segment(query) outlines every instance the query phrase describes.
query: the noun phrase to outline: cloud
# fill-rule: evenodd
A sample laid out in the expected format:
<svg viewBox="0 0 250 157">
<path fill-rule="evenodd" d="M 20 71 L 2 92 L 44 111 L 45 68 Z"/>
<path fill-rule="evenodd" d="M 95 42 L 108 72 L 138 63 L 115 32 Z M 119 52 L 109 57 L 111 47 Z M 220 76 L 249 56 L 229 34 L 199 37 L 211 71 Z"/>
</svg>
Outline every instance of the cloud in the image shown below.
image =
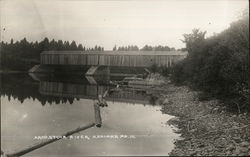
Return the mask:
<svg viewBox="0 0 250 157">
<path fill-rule="evenodd" d="M 182 38 L 182 34 L 191 32 L 192 28 L 199 28 L 208 32 L 208 35 L 212 35 L 215 31 L 217 33 L 227 28 L 232 21 L 237 19 L 237 15 L 243 9 L 248 6 L 248 0 L 228 0 L 212 1 L 208 0 L 198 1 L 194 0 L 184 1 L 119 1 L 69 1 L 57 0 L 53 1 L 33 0 L 3 0 L 1 2 L 1 26 L 7 28 L 3 35 L 5 40 L 10 40 L 10 38 L 19 39 L 25 37 L 29 40 L 39 40 L 45 37 L 66 40 L 75 40 L 87 46 L 101 45 L 110 50 L 115 44 L 120 45 L 135 44 L 139 46 L 150 44 L 156 45 L 161 44 L 167 44 L 179 48 L 185 45 L 178 39 Z"/>
</svg>

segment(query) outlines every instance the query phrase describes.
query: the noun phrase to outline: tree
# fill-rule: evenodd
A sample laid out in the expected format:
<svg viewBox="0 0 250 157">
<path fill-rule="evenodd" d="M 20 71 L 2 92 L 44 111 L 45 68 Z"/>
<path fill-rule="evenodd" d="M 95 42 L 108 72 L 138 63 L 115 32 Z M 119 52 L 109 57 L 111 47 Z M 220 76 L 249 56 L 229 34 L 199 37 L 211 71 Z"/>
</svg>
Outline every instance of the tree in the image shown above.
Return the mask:
<svg viewBox="0 0 250 157">
<path fill-rule="evenodd" d="M 77 50 L 77 46 L 75 41 L 72 41 L 71 45 L 70 43 L 70 50 Z"/>
<path fill-rule="evenodd" d="M 98 51 L 98 46 L 96 45 L 95 44 L 94 51 Z"/>
<path fill-rule="evenodd" d="M 79 44 L 78 46 L 78 50 L 84 50 L 84 49 L 82 45 L 83 44 Z"/>
<path fill-rule="evenodd" d="M 102 51 L 102 50 L 101 46 L 98 46 L 97 51 Z"/>
<path fill-rule="evenodd" d="M 147 51 L 152 51 L 153 49 L 153 47 L 151 46 L 146 45 L 140 50 Z"/>
<path fill-rule="evenodd" d="M 12 46 L 14 42 L 13 38 L 12 37 L 10 43 Z"/>
<path fill-rule="evenodd" d="M 169 49 L 171 50 L 169 51 L 175 51 L 175 48 L 173 47 Z"/>
<path fill-rule="evenodd" d="M 205 40 L 205 37 L 206 31 L 203 32 L 198 29 L 194 29 L 193 28 L 192 33 L 188 34 L 183 34 L 184 40 L 180 40 L 186 44 L 186 49 L 187 49 L 189 53 L 194 53 L 202 47 Z"/>
<path fill-rule="evenodd" d="M 43 41 L 42 40 L 41 44 L 43 51 L 48 51 L 49 49 L 49 40 L 46 36 Z M 25 38 L 25 40 L 26 40 L 26 39 Z"/>
<path fill-rule="evenodd" d="M 65 50 L 70 50 L 70 46 L 69 41 L 64 41 L 64 45 L 63 43 L 64 46 L 63 46 Z"/>
<path fill-rule="evenodd" d="M 57 45 L 57 50 L 67 50 L 69 49 L 64 46 L 66 45 L 64 45 L 62 40 L 58 40 Z"/>
<path fill-rule="evenodd" d="M 229 28 L 220 33 L 205 39 L 206 32 L 203 32 L 198 29 L 194 29 L 191 34 L 184 34 L 184 40 L 182 40 L 186 45 L 186 49 L 188 52 L 187 58 L 175 65 L 173 68 L 172 80 L 178 82 L 186 82 L 197 89 L 205 91 L 205 92 L 228 101 L 229 103 L 224 103 L 230 105 L 232 101 L 235 105 L 229 107 L 231 108 L 235 106 L 242 111 L 244 108 L 250 111 L 250 106 L 245 104 L 249 104 L 250 100 L 249 96 L 250 92 L 249 47 L 249 17 L 243 17 L 232 23 Z"/>
<path fill-rule="evenodd" d="M 57 46 L 55 41 L 56 40 L 52 39 L 49 44 L 49 50 L 57 50 Z"/>
<path fill-rule="evenodd" d="M 113 51 L 116 51 L 117 49 L 116 44 L 113 48 Z"/>
</svg>

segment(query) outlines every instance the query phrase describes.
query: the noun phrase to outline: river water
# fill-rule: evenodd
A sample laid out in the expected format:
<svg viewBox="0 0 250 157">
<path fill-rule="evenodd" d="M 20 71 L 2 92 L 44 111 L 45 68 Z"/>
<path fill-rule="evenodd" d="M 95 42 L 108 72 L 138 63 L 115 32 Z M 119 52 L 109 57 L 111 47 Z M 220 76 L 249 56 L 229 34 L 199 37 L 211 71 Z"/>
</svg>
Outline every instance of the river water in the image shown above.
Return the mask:
<svg viewBox="0 0 250 157">
<path fill-rule="evenodd" d="M 98 82 L 98 79 L 92 78 L 87 79 L 83 76 L 78 76 L 70 77 L 66 76 L 62 77 L 48 76 L 33 76 L 31 77 L 26 74 L 17 74 L 13 75 L 2 75 L 1 88 L 1 149 L 6 153 L 12 153 L 26 148 L 40 142 L 48 137 L 58 136 L 82 126 L 95 122 L 94 102 L 96 102 L 97 94 L 102 94 L 108 89 L 114 88 L 105 83 L 104 79 Z M 128 89 L 123 89 L 109 94 L 106 99 L 108 106 L 100 108 L 102 123 L 101 127 L 93 127 L 75 134 L 69 138 L 60 140 L 46 146 L 24 155 L 28 157 L 59 156 L 91 156 L 104 155 L 108 156 L 113 155 L 167 155 L 174 146 L 173 141 L 179 138 L 178 134 L 174 133 L 174 127 L 165 123 L 174 116 L 164 114 L 160 111 L 161 106 L 154 105 L 154 101 L 149 97 L 145 91 L 141 91 Z M 110 82 L 110 78 L 106 82 Z"/>
</svg>

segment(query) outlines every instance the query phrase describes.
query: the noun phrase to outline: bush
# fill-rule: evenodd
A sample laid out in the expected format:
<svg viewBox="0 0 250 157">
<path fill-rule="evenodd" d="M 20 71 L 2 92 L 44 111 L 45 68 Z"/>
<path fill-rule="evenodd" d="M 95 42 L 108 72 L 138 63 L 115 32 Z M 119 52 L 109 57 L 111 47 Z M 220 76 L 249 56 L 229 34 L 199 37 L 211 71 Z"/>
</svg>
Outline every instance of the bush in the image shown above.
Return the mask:
<svg viewBox="0 0 250 157">
<path fill-rule="evenodd" d="M 158 68 L 157 64 L 153 64 L 150 68 L 150 71 L 153 73 L 155 73 L 159 71 L 159 66 Z"/>
<path fill-rule="evenodd" d="M 231 25 L 228 29 L 220 33 L 209 38 L 205 39 L 205 33 L 195 28 L 192 33 L 184 35 L 186 46 L 189 53 L 187 57 L 173 67 L 171 79 L 175 82 L 180 84 L 181 83 L 188 82 L 192 87 L 197 88 L 220 98 L 233 100 L 238 103 L 241 108 L 249 110 L 250 106 L 249 101 L 250 88 L 249 57 L 249 20 L 248 16 L 246 16 L 231 24 Z"/>
<path fill-rule="evenodd" d="M 157 72 L 161 74 L 166 77 L 169 77 L 171 75 L 172 71 L 173 70 L 169 67 L 163 66 L 157 66 L 157 64 L 153 64 L 150 68 L 150 70 L 152 73 L 156 73 Z"/>
</svg>

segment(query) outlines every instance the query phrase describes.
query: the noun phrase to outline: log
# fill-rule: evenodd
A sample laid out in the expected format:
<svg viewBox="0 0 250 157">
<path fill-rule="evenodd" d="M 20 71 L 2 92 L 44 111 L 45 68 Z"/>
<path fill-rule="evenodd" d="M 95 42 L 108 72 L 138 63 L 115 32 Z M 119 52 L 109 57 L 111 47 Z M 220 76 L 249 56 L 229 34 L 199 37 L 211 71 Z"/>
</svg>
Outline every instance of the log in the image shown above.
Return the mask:
<svg viewBox="0 0 250 157">
<path fill-rule="evenodd" d="M 106 90 L 103 95 L 98 95 L 98 102 L 95 102 L 94 105 L 95 121 L 95 123 L 97 127 L 101 127 L 102 125 L 102 120 L 100 110 L 100 106 L 105 107 L 103 106 L 108 106 L 105 99 L 102 98 L 105 98 L 108 93 L 108 90 Z"/>
<path fill-rule="evenodd" d="M 98 95 L 98 105 L 102 107 L 107 106 L 108 106 L 108 105 L 105 99 L 104 98 L 103 100 L 104 96 L 105 98 L 108 92 L 108 90 L 106 90 L 104 94 L 103 93 L 103 97 L 102 95 Z"/>
<path fill-rule="evenodd" d="M 102 125 L 102 121 L 100 112 L 100 108 L 99 103 L 94 103 L 94 107 L 95 117 L 95 123 L 97 127 L 101 127 Z"/>
<path fill-rule="evenodd" d="M 98 103 L 102 103 L 103 99 L 102 95 L 99 94 L 98 97 Z"/>
<path fill-rule="evenodd" d="M 6 157 L 5 153 L 1 150 L 1 157 Z"/>
<path fill-rule="evenodd" d="M 18 157 L 28 153 L 42 147 L 47 145 L 58 140 L 63 139 L 61 138 L 54 138 L 56 139 L 51 139 L 40 143 L 30 147 L 14 153 L 8 154 L 5 155 L 8 157 Z M 92 127 L 96 124 L 93 123 L 91 123 L 85 126 L 79 127 L 62 135 L 61 137 L 65 136 L 67 137 L 71 135 L 87 129 Z"/>
<path fill-rule="evenodd" d="M 106 90 L 103 95 L 102 97 L 104 98 L 108 95 L 108 91 L 110 90 Z"/>
</svg>

